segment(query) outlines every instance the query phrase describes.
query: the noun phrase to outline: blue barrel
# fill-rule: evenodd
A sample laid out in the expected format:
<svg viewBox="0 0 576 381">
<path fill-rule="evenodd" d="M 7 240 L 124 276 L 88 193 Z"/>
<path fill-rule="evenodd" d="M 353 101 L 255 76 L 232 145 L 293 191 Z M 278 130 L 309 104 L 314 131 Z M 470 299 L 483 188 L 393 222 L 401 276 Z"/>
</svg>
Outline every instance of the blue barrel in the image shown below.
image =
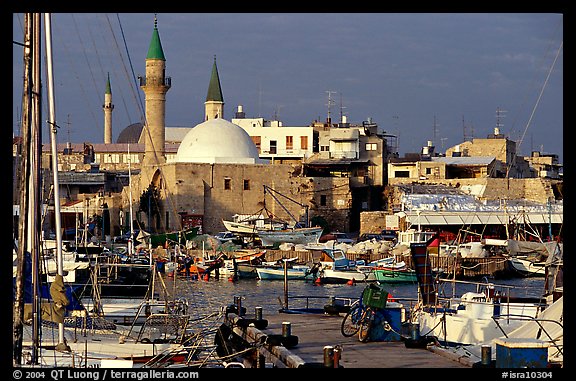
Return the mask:
<svg viewBox="0 0 576 381">
<path fill-rule="evenodd" d="M 370 333 L 369 341 L 402 341 L 400 334 L 402 327 L 402 308 L 388 307 L 383 309 L 380 309 L 376 312 Z"/>
</svg>

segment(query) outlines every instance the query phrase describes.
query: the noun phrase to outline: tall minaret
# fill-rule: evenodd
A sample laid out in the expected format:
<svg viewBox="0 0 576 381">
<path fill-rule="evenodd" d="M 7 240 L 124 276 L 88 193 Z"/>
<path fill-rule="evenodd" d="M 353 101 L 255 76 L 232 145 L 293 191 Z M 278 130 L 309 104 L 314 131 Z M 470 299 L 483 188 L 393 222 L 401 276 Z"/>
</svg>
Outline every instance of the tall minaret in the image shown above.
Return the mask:
<svg viewBox="0 0 576 381">
<path fill-rule="evenodd" d="M 145 94 L 145 110 L 146 118 L 144 130 L 145 152 L 142 164 L 162 164 L 166 162 L 165 151 L 165 108 L 166 94 L 171 86 L 171 78 L 165 76 L 165 59 L 157 27 L 157 20 L 155 16 L 154 23 L 154 28 L 146 59 L 146 74 L 145 78 L 140 78 L 140 85 Z"/>
<path fill-rule="evenodd" d="M 205 120 L 213 119 L 218 118 L 223 118 L 223 109 L 224 103 L 221 89 L 217 67 L 216 62 L 216 56 L 214 56 L 214 61 L 207 95 L 205 103 Z"/>
<path fill-rule="evenodd" d="M 112 103 L 112 95 L 109 74 L 108 72 L 108 77 L 107 81 L 105 94 L 103 107 L 104 113 L 104 144 L 112 144 L 112 110 L 114 109 L 114 105 Z"/>
</svg>

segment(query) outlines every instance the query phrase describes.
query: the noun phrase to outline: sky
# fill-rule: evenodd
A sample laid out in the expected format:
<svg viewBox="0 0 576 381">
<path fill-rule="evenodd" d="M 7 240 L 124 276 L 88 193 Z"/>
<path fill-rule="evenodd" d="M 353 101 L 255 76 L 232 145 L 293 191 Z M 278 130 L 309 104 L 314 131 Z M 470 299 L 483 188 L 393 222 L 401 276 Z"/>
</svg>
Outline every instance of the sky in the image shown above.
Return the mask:
<svg viewBox="0 0 576 381">
<path fill-rule="evenodd" d="M 371 120 L 385 133 L 396 136 L 399 154 L 418 152 L 430 140 L 440 152 L 467 140 L 487 137 L 496 128 L 519 145 L 519 155 L 529 155 L 533 151 L 557 155 L 563 163 L 563 15 L 559 13 L 506 13 L 53 13 L 51 17 L 56 118 L 59 143 L 104 143 L 104 113 L 102 108 L 107 76 L 110 75 L 113 103 L 113 142 L 125 127 L 144 119 L 144 95 L 135 78 L 145 75 L 145 59 L 153 32 L 155 16 L 166 61 L 166 75 L 171 77 L 172 85 L 166 96 L 166 127 L 193 127 L 204 120 L 204 107 L 213 63 L 216 58 L 224 101 L 224 119 L 231 120 L 240 104 L 247 116 L 281 120 L 284 126 L 306 126 L 316 120 L 324 121 L 329 116 L 336 122 L 344 115 L 351 124 Z M 13 133 L 18 136 L 21 114 L 23 51 L 20 45 L 13 43 Z M 13 13 L 13 42 L 23 42 L 23 13 Z M 49 132 L 46 126 L 43 141 L 49 142 Z M 44 101 L 44 116 L 49 114 Z"/>
</svg>

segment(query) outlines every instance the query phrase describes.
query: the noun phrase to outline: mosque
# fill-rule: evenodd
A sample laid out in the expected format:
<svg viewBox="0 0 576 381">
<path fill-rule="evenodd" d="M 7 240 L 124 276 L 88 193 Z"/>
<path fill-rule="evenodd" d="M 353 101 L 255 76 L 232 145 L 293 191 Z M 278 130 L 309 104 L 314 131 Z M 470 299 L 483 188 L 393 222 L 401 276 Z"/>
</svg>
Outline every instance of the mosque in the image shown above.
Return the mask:
<svg viewBox="0 0 576 381">
<path fill-rule="evenodd" d="M 164 231 L 179 230 L 192 225 L 200 226 L 203 232 L 214 233 L 225 229 L 221 219 L 230 219 L 233 214 L 251 214 L 265 209 L 276 217 L 290 223 L 293 216 L 301 222 L 306 218 L 310 219 L 321 202 L 325 205 L 328 197 L 333 198 L 332 189 L 338 189 L 338 208 L 334 209 L 334 220 L 348 221 L 351 202 L 351 192 L 346 178 L 329 178 L 303 177 L 300 164 L 270 164 L 260 159 L 257 148 L 248 133 L 239 126 L 224 119 L 224 103 L 215 58 L 205 104 L 205 120 L 188 131 L 181 141 L 176 153 L 167 159 L 165 133 L 165 111 L 166 93 L 170 90 L 171 80 L 165 73 L 166 62 L 156 22 L 146 60 L 145 77 L 140 77 L 140 85 L 145 94 L 145 99 L 144 154 L 139 173 L 131 176 L 130 183 L 122 192 L 122 209 L 127 213 L 132 195 L 133 210 L 137 210 L 141 194 L 152 186 L 159 191 L 159 213 L 149 222 L 151 231 Z M 265 186 L 285 196 L 282 200 L 266 197 Z"/>
</svg>

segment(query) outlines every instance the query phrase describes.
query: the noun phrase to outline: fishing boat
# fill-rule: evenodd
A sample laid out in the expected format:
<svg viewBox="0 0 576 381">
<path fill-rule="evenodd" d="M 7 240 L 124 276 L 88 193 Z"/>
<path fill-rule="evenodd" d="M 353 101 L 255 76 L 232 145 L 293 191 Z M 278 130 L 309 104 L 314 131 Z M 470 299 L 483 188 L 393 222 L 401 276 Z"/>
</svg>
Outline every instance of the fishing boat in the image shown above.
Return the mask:
<svg viewBox="0 0 576 381">
<path fill-rule="evenodd" d="M 372 269 L 374 277 L 378 282 L 383 283 L 417 283 L 417 278 L 416 271 L 408 267 L 404 260 L 399 262 L 395 262 L 389 265 L 383 265 L 377 266 Z"/>
<path fill-rule="evenodd" d="M 293 221 L 292 225 L 285 222 L 285 228 L 272 230 L 262 229 L 258 229 L 258 233 L 262 246 L 266 247 L 273 246 L 277 246 L 283 243 L 301 244 L 305 245 L 307 244 L 318 243 L 323 232 L 323 228 L 318 226 L 310 227 L 308 211 L 308 205 L 303 204 L 296 201 L 265 185 L 264 186 L 264 205 L 266 205 L 265 197 L 268 193 L 280 205 Z M 302 222 L 292 214 L 280 201 L 278 196 L 283 197 L 300 207 L 305 209 L 305 216 Z M 272 212 L 268 214 L 272 217 Z"/>
<path fill-rule="evenodd" d="M 220 269 L 221 274 L 231 277 L 236 277 L 239 279 L 254 279 L 258 278 L 257 268 L 263 264 L 265 260 L 266 250 L 251 253 L 233 252 L 232 255 L 229 255 L 224 259 L 222 267 Z"/>
<path fill-rule="evenodd" d="M 314 252 L 319 250 L 320 254 L 319 261 L 312 267 L 311 272 L 315 275 L 317 283 L 324 283 L 343 284 L 353 282 L 372 282 L 376 280 L 374 275 L 372 266 L 358 266 L 356 262 L 347 258 L 343 250 L 339 248 L 325 248 L 318 249 L 313 246 L 308 246 L 307 249 Z"/>
<path fill-rule="evenodd" d="M 260 211 L 254 214 L 234 214 L 231 221 L 229 220 L 221 220 L 227 231 L 243 235 L 257 234 L 259 230 L 279 230 L 287 227 L 285 222 L 277 221 Z"/>
<path fill-rule="evenodd" d="M 259 280 L 298 280 L 313 279 L 310 272 L 311 268 L 307 265 L 300 265 L 291 263 L 298 259 L 297 257 L 289 259 L 283 259 L 280 261 L 273 263 L 266 263 L 256 268 Z"/>
<path fill-rule="evenodd" d="M 258 235 L 262 243 L 262 246 L 267 247 L 277 245 L 284 243 L 303 244 L 317 243 L 323 231 L 323 227 L 305 227 L 301 228 L 295 228 L 289 229 L 268 231 L 262 230 L 258 230 Z"/>
<path fill-rule="evenodd" d="M 427 243 L 411 243 L 411 252 L 418 280 L 419 294 L 419 301 L 413 311 L 413 321 L 418 323 L 420 336 L 433 338 L 444 345 L 450 346 L 479 344 L 506 335 L 523 324 L 528 319 L 535 319 L 546 305 L 542 298 L 530 298 L 522 297 L 513 294 L 514 286 L 498 285 L 488 282 L 471 282 L 448 279 L 436 278 L 432 273 L 430 261 L 427 251 Z M 459 285 L 465 285 L 474 290 L 463 292 L 459 297 L 455 287 Z"/>
<path fill-rule="evenodd" d="M 148 238 L 152 247 L 165 246 L 167 242 L 170 244 L 177 244 L 186 245 L 186 242 L 196 237 L 198 233 L 199 227 L 191 227 L 181 231 L 176 231 L 165 233 L 150 234 Z"/>
<path fill-rule="evenodd" d="M 511 272 L 517 273 L 523 276 L 537 276 L 544 277 L 546 270 L 546 261 L 542 261 L 532 260 L 525 256 L 516 256 L 507 258 L 507 263 L 508 267 L 513 271 Z"/>
</svg>

